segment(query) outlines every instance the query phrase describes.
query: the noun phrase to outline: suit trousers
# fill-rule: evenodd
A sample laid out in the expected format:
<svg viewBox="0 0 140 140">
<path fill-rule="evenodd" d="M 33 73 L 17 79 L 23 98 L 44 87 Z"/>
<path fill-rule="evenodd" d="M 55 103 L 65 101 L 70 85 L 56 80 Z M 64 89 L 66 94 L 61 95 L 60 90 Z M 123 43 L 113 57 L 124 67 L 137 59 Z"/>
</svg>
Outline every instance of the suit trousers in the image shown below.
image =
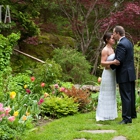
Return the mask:
<svg viewBox="0 0 140 140">
<path fill-rule="evenodd" d="M 122 104 L 122 116 L 123 120 L 125 120 L 127 122 L 131 122 L 132 120 L 132 118 L 136 118 L 137 117 L 135 103 L 136 98 L 135 93 L 135 81 L 130 81 L 132 82 L 119 83 L 119 88 Z"/>
</svg>

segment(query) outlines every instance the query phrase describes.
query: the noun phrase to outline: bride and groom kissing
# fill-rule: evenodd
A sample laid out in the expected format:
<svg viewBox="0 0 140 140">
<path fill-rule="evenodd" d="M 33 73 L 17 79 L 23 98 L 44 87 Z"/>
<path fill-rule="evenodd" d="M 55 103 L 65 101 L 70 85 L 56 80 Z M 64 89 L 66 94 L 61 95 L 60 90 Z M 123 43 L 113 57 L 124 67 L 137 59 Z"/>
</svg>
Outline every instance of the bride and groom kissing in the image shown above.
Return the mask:
<svg viewBox="0 0 140 140">
<path fill-rule="evenodd" d="M 116 83 L 117 83 L 119 87 L 119 91 L 121 99 L 122 105 L 122 121 L 119 122 L 119 124 L 125 124 L 132 123 L 132 119 L 137 117 L 135 103 L 135 83 L 136 77 L 135 73 L 134 60 L 133 45 L 125 36 L 125 31 L 123 27 L 121 26 L 117 26 L 113 29 L 113 33 L 108 32 L 104 35 L 103 39 L 106 45 L 105 46 L 102 50 L 101 55 L 101 65 L 105 67 L 102 73 L 102 80 L 100 85 L 100 89 L 98 99 L 98 103 L 96 111 L 96 121 L 114 120 L 114 119 L 118 117 L 117 111 L 116 92 Z M 113 46 L 115 43 L 115 41 L 119 42 L 117 44 L 116 50 L 114 53 Z"/>
</svg>

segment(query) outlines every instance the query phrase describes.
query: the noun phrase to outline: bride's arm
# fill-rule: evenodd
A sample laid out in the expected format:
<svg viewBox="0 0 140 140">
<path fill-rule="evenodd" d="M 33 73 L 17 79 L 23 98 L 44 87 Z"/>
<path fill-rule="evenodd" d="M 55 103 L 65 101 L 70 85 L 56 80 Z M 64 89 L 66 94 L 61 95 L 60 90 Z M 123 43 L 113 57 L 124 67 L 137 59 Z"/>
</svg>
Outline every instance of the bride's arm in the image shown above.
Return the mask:
<svg viewBox="0 0 140 140">
<path fill-rule="evenodd" d="M 108 54 L 107 50 L 103 49 L 101 55 L 101 64 L 103 67 L 110 68 L 111 63 L 112 64 L 119 65 L 119 61 L 118 64 L 116 61 L 118 60 L 108 61 L 107 60 Z"/>
</svg>

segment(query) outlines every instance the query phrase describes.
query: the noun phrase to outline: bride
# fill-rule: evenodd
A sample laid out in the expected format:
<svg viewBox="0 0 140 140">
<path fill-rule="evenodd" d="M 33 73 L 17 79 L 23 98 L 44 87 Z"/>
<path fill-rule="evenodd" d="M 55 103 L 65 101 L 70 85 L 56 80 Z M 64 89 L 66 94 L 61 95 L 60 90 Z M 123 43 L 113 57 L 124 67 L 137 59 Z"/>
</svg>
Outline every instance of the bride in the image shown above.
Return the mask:
<svg viewBox="0 0 140 140">
<path fill-rule="evenodd" d="M 116 94 L 116 74 L 115 70 L 110 69 L 110 65 L 117 61 L 115 60 L 114 59 L 115 55 L 114 51 L 112 47 L 115 43 L 115 39 L 114 41 L 112 33 L 109 33 L 109 32 L 104 35 L 103 39 L 105 43 L 106 44 L 101 53 L 101 64 L 104 68 L 102 75 L 102 79 L 101 83 L 100 88 L 98 99 L 98 103 L 96 111 L 96 121 L 113 120 L 118 117 L 117 111 Z M 120 63 L 116 64 L 119 65 L 119 64 Z"/>
</svg>

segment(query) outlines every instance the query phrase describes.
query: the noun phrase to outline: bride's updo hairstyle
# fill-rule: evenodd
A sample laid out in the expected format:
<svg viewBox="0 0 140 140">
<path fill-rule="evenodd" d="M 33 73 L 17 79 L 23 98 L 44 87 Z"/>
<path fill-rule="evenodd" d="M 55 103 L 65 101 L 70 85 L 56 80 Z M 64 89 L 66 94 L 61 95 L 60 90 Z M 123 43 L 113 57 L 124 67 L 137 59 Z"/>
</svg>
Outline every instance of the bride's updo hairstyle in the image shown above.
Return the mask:
<svg viewBox="0 0 140 140">
<path fill-rule="evenodd" d="M 105 44 L 107 44 L 112 35 L 112 33 L 110 32 L 109 32 L 105 33 L 105 35 L 103 37 L 103 41 L 104 39 Z"/>
</svg>

